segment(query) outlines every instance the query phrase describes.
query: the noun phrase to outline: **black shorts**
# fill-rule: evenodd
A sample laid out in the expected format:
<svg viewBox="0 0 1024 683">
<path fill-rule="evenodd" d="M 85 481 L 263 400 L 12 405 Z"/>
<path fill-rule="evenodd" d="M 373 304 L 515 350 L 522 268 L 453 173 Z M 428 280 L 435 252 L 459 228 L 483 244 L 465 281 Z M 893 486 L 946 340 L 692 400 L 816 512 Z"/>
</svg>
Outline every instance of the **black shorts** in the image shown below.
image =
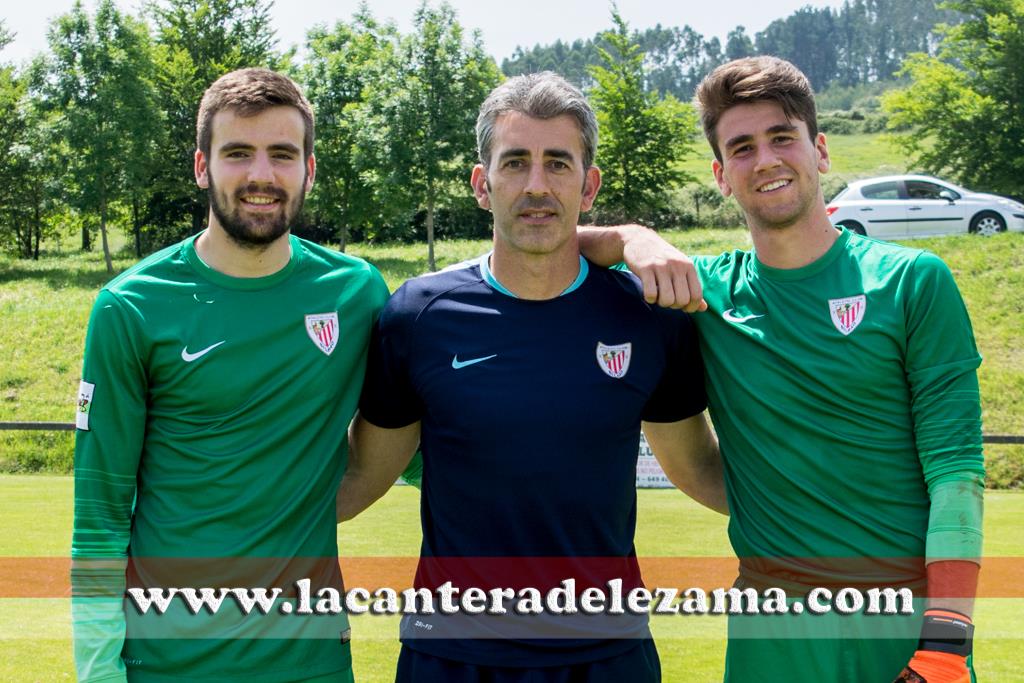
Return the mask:
<svg viewBox="0 0 1024 683">
<path fill-rule="evenodd" d="M 653 639 L 646 639 L 638 642 L 637 646 L 623 653 L 609 658 L 561 666 L 531 667 L 512 667 L 477 665 L 436 657 L 416 651 L 403 645 L 397 666 L 396 683 L 651 683 L 659 683 L 661 679 L 660 661 Z"/>
</svg>

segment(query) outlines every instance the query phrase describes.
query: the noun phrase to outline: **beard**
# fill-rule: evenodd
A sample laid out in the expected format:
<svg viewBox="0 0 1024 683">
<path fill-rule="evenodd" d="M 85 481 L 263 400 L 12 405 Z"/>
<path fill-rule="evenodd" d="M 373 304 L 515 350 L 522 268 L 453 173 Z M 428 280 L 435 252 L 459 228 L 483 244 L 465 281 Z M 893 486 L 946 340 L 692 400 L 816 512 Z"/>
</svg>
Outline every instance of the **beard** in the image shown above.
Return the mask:
<svg viewBox="0 0 1024 683">
<path fill-rule="evenodd" d="M 242 248 L 261 249 L 274 242 L 287 233 L 301 212 L 304 204 L 304 193 L 300 192 L 296 197 L 290 198 L 285 190 L 275 187 L 262 187 L 252 184 L 239 188 L 235 193 L 233 208 L 226 194 L 219 192 L 211 173 L 208 178 L 210 208 L 220 225 L 231 239 Z M 242 217 L 240 208 L 241 197 L 250 193 L 257 193 L 271 196 L 279 200 L 279 210 L 273 214 Z"/>
</svg>

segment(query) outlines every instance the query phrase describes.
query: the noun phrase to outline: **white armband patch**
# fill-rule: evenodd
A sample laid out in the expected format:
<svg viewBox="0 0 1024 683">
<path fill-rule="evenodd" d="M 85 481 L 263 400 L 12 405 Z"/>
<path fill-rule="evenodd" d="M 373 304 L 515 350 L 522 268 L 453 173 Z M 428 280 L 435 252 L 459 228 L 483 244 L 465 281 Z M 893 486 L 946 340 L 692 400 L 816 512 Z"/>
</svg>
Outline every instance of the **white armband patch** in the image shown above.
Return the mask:
<svg viewBox="0 0 1024 683">
<path fill-rule="evenodd" d="M 94 384 L 81 380 L 80 385 L 76 409 L 76 429 L 89 430 L 89 416 L 92 405 L 95 386 Z"/>
</svg>

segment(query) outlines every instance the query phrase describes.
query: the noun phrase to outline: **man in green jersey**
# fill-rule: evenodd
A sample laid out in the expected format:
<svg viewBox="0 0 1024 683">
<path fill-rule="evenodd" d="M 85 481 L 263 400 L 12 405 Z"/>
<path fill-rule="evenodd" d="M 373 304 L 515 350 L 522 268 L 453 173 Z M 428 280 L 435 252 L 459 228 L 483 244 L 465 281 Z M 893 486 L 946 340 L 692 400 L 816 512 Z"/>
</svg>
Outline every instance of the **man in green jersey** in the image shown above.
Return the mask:
<svg viewBox="0 0 1024 683">
<path fill-rule="evenodd" d="M 243 69 L 220 77 L 205 93 L 199 111 L 194 173 L 198 185 L 209 190 L 210 212 L 206 231 L 150 256 L 111 281 L 100 291 L 89 322 L 77 418 L 72 586 L 76 666 L 81 681 L 351 681 L 351 663 L 345 615 L 296 615 L 296 582 L 307 579 L 311 594 L 323 588 L 342 589 L 336 538 L 335 494 L 347 459 L 346 430 L 357 405 L 371 325 L 388 295 L 382 277 L 369 264 L 291 236 L 290 229 L 314 180 L 313 112 L 292 80 L 265 69 Z M 269 610 L 242 607 L 256 593 L 235 594 L 218 605 L 186 607 L 183 592 L 169 601 L 165 614 L 143 589 L 173 589 L 283 590 Z"/>
<path fill-rule="evenodd" d="M 811 587 L 905 588 L 921 599 L 914 617 L 760 615 L 731 617 L 725 677 L 729 681 L 915 681 L 963 683 L 970 680 L 971 613 L 980 559 L 983 480 L 979 391 L 976 370 L 980 362 L 967 312 L 948 268 L 931 253 L 874 240 L 834 228 L 828 220 L 818 176 L 830 168 L 825 136 L 818 132 L 813 96 L 807 78 L 790 63 L 769 56 L 733 61 L 716 69 L 698 88 L 696 100 L 714 157 L 713 172 L 722 194 L 735 197 L 745 214 L 754 248 L 691 261 L 641 227 L 585 231 L 582 248 L 591 257 L 607 263 L 626 256 L 641 274 L 648 299 L 694 311 L 706 368 L 709 404 L 724 458 L 732 545 L 740 559 L 739 588 L 783 587 L 791 598 L 805 596 Z"/>
</svg>

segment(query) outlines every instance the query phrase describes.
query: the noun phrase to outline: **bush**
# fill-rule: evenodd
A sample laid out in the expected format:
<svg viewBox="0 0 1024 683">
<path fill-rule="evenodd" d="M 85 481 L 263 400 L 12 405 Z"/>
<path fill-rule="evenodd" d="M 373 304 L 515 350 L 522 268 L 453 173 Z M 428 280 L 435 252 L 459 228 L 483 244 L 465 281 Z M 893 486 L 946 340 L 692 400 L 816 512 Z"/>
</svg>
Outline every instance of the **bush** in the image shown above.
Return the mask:
<svg viewBox="0 0 1024 683">
<path fill-rule="evenodd" d="M 689 185 L 675 192 L 671 198 L 670 203 L 681 227 L 726 227 L 733 228 L 746 225 L 742 212 L 733 200 L 723 197 L 717 187 L 709 184 L 698 183 Z"/>
<path fill-rule="evenodd" d="M 851 135 L 861 132 L 861 127 L 857 122 L 843 116 L 836 112 L 830 112 L 825 114 L 819 115 L 818 120 L 819 131 L 829 135 Z"/>
<path fill-rule="evenodd" d="M 1018 445 L 986 444 L 986 487 L 998 489 L 1019 489 L 1024 488 L 1024 446 Z"/>
</svg>

